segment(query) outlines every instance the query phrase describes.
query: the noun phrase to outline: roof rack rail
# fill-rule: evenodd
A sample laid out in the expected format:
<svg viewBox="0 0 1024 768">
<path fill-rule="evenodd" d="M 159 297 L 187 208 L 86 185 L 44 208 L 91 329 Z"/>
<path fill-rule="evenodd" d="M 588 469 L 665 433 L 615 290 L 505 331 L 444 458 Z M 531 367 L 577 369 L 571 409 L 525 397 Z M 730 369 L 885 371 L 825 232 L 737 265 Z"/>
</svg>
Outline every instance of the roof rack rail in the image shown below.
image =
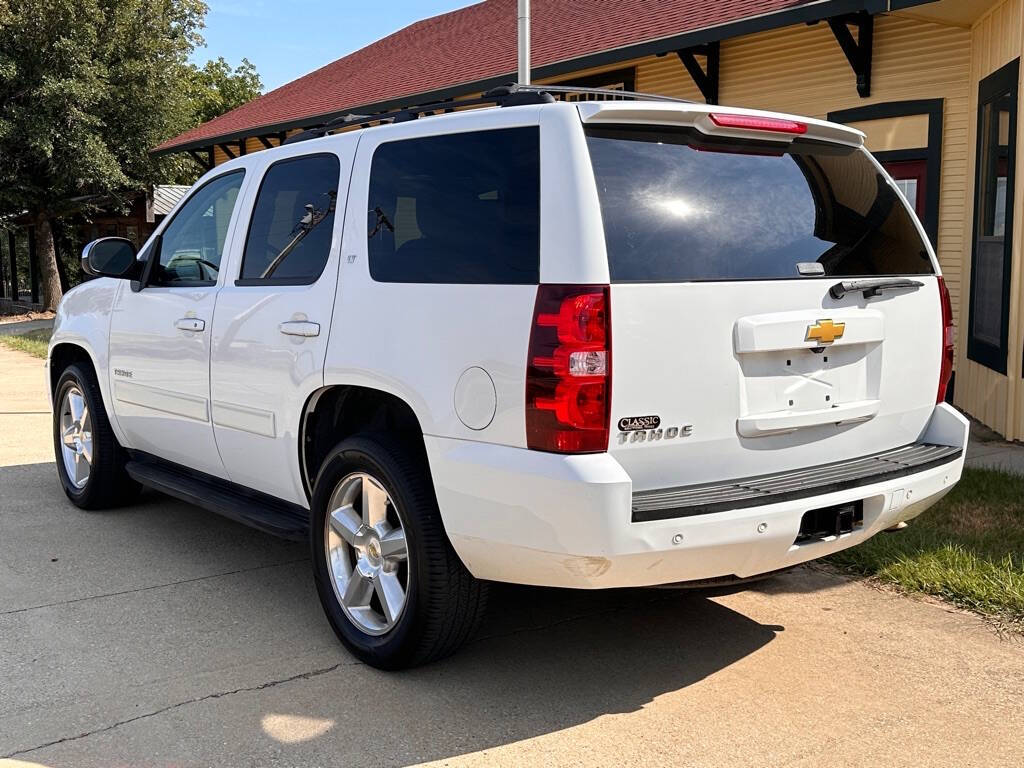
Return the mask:
<svg viewBox="0 0 1024 768">
<path fill-rule="evenodd" d="M 323 125 L 305 130 L 286 139 L 284 145 L 322 137 L 334 131 L 352 126 L 371 127 L 372 123 L 399 123 L 418 119 L 420 115 L 451 111 L 458 107 L 492 104 L 501 107 L 554 103 L 556 99 L 552 94 L 575 94 L 610 97 L 625 100 L 666 101 L 681 103 L 693 103 L 688 100 L 623 90 L 581 87 L 566 85 L 526 85 L 512 83 L 491 89 L 481 96 L 459 100 L 436 101 L 371 115 L 349 114 L 333 119 Z"/>
</svg>

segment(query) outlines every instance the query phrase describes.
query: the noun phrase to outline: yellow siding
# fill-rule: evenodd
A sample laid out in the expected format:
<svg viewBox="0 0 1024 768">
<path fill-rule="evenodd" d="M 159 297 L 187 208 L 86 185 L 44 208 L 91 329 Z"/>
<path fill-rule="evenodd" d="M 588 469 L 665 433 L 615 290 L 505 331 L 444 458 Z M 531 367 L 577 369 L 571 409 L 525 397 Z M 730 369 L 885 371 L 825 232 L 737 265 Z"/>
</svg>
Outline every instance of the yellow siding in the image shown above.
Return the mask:
<svg viewBox="0 0 1024 768">
<path fill-rule="evenodd" d="M 1013 267 L 1011 276 L 1009 353 L 1007 364 L 1008 376 L 1004 376 L 966 358 L 967 315 L 965 310 L 959 332 L 961 342 L 958 346 L 958 379 L 956 387 L 956 404 L 1009 439 L 1024 438 L 1024 410 L 1020 402 L 1024 392 L 1021 382 L 1021 355 L 1022 337 L 1020 325 L 1022 210 L 1024 195 L 1019 194 L 1020 181 L 1024 179 L 1024 153 L 1018 150 L 1016 172 L 1018 192 L 1015 202 Z M 1007 0 L 992 9 L 976 23 L 971 33 L 972 56 L 968 113 L 971 117 L 964 141 L 965 147 L 971 149 L 965 168 L 967 199 L 973 201 L 976 135 L 977 89 L 979 81 L 1021 55 L 1024 0 Z M 973 228 L 973 219 L 966 215 L 963 220 L 964 258 L 963 291 L 968 296 Z M 1018 127 L 1018 149 L 1021 135 Z"/>
</svg>

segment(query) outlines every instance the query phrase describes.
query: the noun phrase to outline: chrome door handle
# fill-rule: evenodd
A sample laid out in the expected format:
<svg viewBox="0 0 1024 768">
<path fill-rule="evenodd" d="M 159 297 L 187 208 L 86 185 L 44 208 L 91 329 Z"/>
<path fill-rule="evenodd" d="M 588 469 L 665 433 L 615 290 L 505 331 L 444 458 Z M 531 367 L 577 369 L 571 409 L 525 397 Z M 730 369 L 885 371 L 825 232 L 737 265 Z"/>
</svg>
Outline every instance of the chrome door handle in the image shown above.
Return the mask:
<svg viewBox="0 0 1024 768">
<path fill-rule="evenodd" d="M 320 332 L 320 327 L 319 323 L 304 321 L 287 321 L 279 324 L 279 329 L 282 334 L 301 337 L 318 337 Z"/>
<path fill-rule="evenodd" d="M 195 332 L 201 332 L 205 330 L 205 321 L 197 318 L 186 318 L 188 317 L 179 319 L 175 323 L 175 327 L 180 330 Z"/>
</svg>

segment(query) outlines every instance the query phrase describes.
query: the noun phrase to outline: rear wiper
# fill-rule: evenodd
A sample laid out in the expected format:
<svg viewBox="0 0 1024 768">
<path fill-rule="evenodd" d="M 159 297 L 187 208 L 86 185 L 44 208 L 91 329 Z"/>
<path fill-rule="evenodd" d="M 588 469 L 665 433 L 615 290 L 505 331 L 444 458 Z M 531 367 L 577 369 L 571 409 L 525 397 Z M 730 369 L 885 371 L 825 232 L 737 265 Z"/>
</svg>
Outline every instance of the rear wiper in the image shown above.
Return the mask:
<svg viewBox="0 0 1024 768">
<path fill-rule="evenodd" d="M 865 299 L 880 295 L 883 291 L 896 290 L 915 290 L 923 286 L 923 282 L 902 278 L 877 278 L 873 279 L 847 280 L 834 284 L 829 292 L 833 299 L 840 299 L 848 293 L 860 291 Z"/>
</svg>

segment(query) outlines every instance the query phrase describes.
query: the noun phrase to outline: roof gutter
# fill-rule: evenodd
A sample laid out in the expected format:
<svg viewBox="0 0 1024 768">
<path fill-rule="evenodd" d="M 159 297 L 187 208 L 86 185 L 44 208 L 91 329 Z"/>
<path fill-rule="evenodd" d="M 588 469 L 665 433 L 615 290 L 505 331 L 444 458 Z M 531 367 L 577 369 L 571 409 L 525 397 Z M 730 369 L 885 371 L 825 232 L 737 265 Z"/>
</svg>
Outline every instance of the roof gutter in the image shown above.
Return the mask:
<svg viewBox="0 0 1024 768">
<path fill-rule="evenodd" d="M 831 17 L 863 11 L 876 14 L 933 3 L 938 0 L 811 0 L 797 6 L 663 38 L 659 38 L 547 64 L 533 69 L 533 81 L 566 75 L 573 72 L 669 52 L 690 47 L 789 26 L 820 21 Z M 205 148 L 253 136 L 316 126 L 352 112 L 367 114 L 388 111 L 408 106 L 453 98 L 507 84 L 514 80 L 516 72 L 507 72 L 493 77 L 461 83 L 432 91 L 413 93 L 380 102 L 350 106 L 330 112 L 277 123 L 251 127 L 244 130 L 201 139 L 151 151 L 150 155 L 157 156 Z"/>
</svg>

